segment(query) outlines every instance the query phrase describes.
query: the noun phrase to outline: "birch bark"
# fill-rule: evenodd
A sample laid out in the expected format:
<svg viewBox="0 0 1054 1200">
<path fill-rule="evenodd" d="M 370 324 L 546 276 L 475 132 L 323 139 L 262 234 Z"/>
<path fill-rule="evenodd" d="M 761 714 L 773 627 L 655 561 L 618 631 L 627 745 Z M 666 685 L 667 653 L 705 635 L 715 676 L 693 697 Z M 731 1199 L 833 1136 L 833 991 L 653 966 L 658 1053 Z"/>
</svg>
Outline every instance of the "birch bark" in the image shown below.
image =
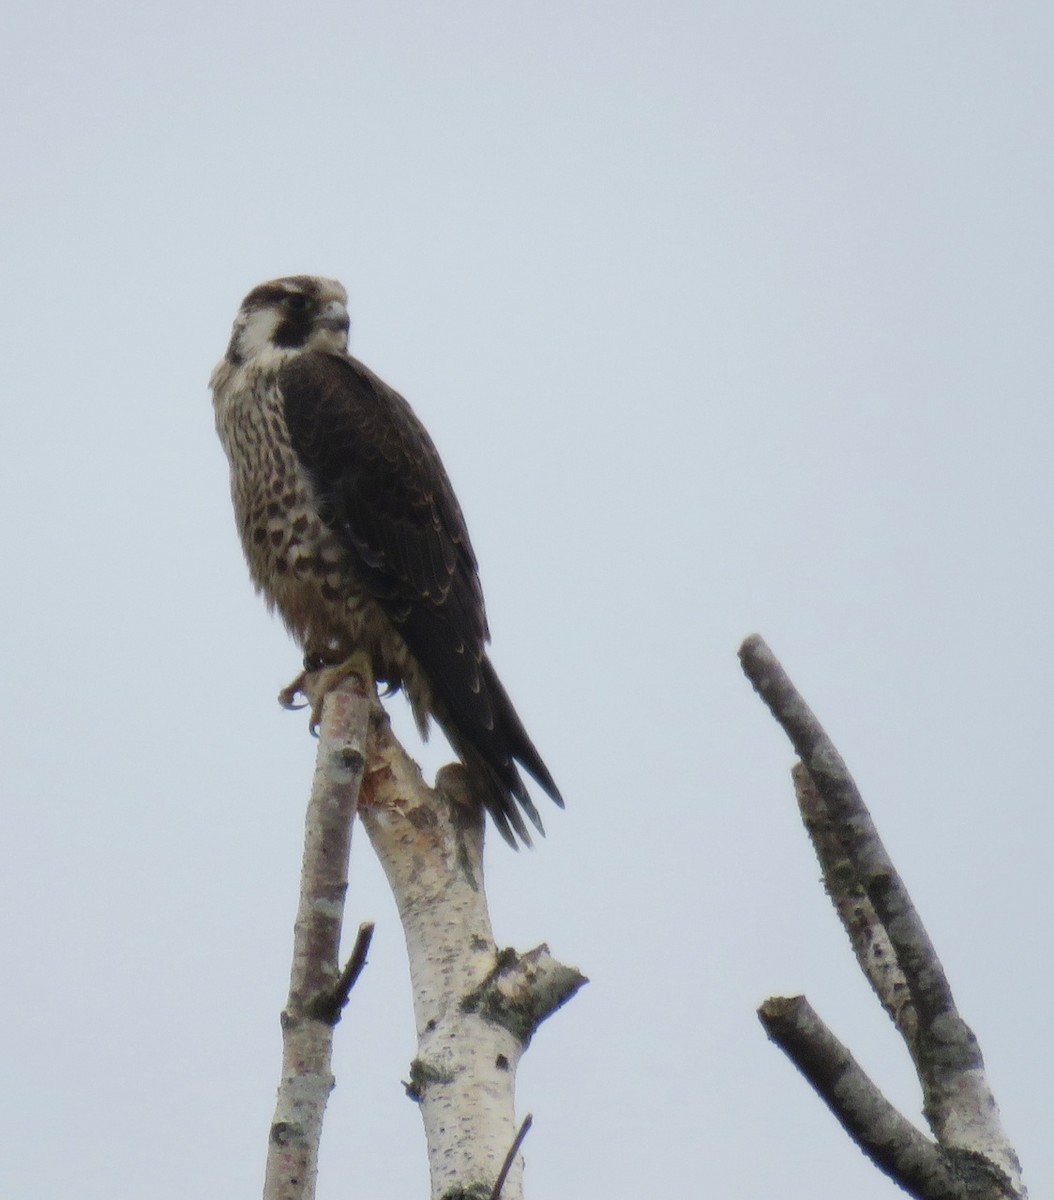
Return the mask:
<svg viewBox="0 0 1054 1200">
<path fill-rule="evenodd" d="M 515 1078 L 521 1055 L 537 1026 L 586 981 L 578 971 L 557 962 L 543 945 L 524 955 L 496 947 L 488 910 L 483 875 L 483 818 L 481 808 L 469 800 L 464 770 L 458 765 L 442 769 L 434 791 L 426 786 L 417 767 L 392 736 L 385 716 L 375 714 L 361 819 L 393 891 L 403 926 L 409 959 L 418 1044 L 406 1087 L 421 1109 L 428 1149 L 432 1199 L 488 1200 L 516 1135 Z M 523 1162 L 517 1153 L 502 1187 L 501 1200 L 523 1200 Z"/>
<path fill-rule="evenodd" d="M 301 889 L 295 925 L 289 996 L 281 1017 L 283 1050 L 280 1082 L 270 1131 L 265 1173 L 264 1200 L 314 1200 L 323 1115 L 334 1082 L 331 1067 L 333 1029 L 354 978 L 338 968 L 352 828 L 365 761 L 371 699 L 355 678 L 347 679 L 326 698 L 314 777 L 306 815 Z"/>
</svg>

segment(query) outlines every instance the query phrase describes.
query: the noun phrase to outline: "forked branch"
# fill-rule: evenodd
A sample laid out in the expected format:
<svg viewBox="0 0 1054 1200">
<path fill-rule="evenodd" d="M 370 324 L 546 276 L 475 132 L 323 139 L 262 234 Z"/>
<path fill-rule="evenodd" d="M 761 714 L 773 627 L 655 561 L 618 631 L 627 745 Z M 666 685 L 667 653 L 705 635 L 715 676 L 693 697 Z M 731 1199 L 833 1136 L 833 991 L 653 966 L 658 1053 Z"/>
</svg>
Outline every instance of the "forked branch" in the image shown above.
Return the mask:
<svg viewBox="0 0 1054 1200">
<path fill-rule="evenodd" d="M 911 1053 L 923 1091 L 925 1115 L 935 1140 L 924 1139 L 886 1100 L 802 998 L 768 1000 L 758 1012 L 767 1032 L 797 1065 L 863 1151 L 910 1194 L 928 1200 L 1023 1200 L 1026 1194 L 1016 1153 L 1003 1131 L 975 1036 L 960 1016 L 939 959 L 905 887 L 883 845 L 855 783 L 830 739 L 763 640 L 755 635 L 744 642 L 739 653 L 745 673 L 789 737 L 801 761 L 794 769 L 795 787 L 803 819 L 820 860 L 825 885 L 850 938 L 858 962 Z"/>
<path fill-rule="evenodd" d="M 544 945 L 522 955 L 495 946 L 483 885 L 483 816 L 460 765 L 444 768 L 433 791 L 393 736 L 387 718 L 370 689 L 351 676 L 325 696 L 315 777 L 307 812 L 302 887 L 296 923 L 289 999 L 282 1014 L 283 1054 L 282 1076 L 269 1143 L 264 1200 L 313 1200 L 323 1113 L 333 1082 L 331 1063 L 333 1029 L 363 966 L 373 927 L 363 923 L 348 963 L 341 970 L 338 959 L 353 820 L 358 811 L 394 893 L 406 935 L 418 1032 L 418 1052 L 410 1068 L 407 1093 L 420 1104 L 425 1126 L 434 1198 L 522 1200 L 522 1165 L 519 1149 L 531 1120 L 517 1130 L 514 1117 L 515 1069 L 536 1028 L 586 982 L 579 972 L 556 961 Z"/>
</svg>

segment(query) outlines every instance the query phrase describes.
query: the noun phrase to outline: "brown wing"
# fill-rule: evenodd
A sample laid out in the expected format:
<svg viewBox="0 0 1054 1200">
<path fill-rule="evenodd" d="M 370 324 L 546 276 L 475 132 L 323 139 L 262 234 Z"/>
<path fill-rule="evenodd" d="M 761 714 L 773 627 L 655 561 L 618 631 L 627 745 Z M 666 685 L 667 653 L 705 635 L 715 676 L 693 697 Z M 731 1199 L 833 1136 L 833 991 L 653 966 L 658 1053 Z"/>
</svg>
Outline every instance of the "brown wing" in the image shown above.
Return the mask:
<svg viewBox="0 0 1054 1200">
<path fill-rule="evenodd" d="M 517 759 L 559 803 L 559 792 L 524 729 L 484 652 L 489 636 L 477 564 L 459 504 L 432 441 L 406 401 L 354 358 L 307 352 L 294 358 L 278 375 L 293 449 L 312 479 L 325 521 L 349 550 L 361 582 L 386 612 L 429 679 L 436 701 L 435 714 L 468 767 L 475 770 L 499 829 L 511 840 L 510 825 L 529 842 L 517 804 L 542 828 L 515 764 Z"/>
</svg>

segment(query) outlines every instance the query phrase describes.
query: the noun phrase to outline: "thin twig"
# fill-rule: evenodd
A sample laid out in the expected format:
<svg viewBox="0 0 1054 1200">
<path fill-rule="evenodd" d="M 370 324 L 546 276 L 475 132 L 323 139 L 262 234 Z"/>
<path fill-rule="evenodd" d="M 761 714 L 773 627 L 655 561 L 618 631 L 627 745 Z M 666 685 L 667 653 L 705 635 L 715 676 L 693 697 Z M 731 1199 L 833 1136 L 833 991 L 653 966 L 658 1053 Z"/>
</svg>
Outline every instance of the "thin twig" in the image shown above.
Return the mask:
<svg viewBox="0 0 1054 1200">
<path fill-rule="evenodd" d="M 533 1124 L 533 1114 L 527 1113 L 515 1137 L 506 1157 L 489 1200 L 498 1200 L 512 1164 L 523 1143 L 526 1136 Z"/>
<path fill-rule="evenodd" d="M 343 1010 L 347 1004 L 350 994 L 365 966 L 375 927 L 371 920 L 360 924 L 352 953 L 332 989 L 319 996 L 313 1007 L 314 1014 L 320 1019 L 334 1025 L 339 1021 Z"/>
</svg>

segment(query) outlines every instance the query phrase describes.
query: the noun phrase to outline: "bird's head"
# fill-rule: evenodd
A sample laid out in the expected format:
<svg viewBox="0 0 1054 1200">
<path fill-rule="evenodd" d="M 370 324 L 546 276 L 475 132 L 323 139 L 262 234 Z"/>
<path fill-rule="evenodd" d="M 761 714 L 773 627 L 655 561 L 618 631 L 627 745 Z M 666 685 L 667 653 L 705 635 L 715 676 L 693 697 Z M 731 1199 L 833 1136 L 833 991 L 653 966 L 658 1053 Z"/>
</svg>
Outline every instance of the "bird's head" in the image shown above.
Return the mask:
<svg viewBox="0 0 1054 1200">
<path fill-rule="evenodd" d="M 291 351 L 313 350 L 346 353 L 349 324 L 346 290 L 337 281 L 319 277 L 293 276 L 278 279 L 256 286 L 244 299 L 235 321 L 226 360 L 235 367 L 254 360 L 287 357 Z"/>
</svg>

